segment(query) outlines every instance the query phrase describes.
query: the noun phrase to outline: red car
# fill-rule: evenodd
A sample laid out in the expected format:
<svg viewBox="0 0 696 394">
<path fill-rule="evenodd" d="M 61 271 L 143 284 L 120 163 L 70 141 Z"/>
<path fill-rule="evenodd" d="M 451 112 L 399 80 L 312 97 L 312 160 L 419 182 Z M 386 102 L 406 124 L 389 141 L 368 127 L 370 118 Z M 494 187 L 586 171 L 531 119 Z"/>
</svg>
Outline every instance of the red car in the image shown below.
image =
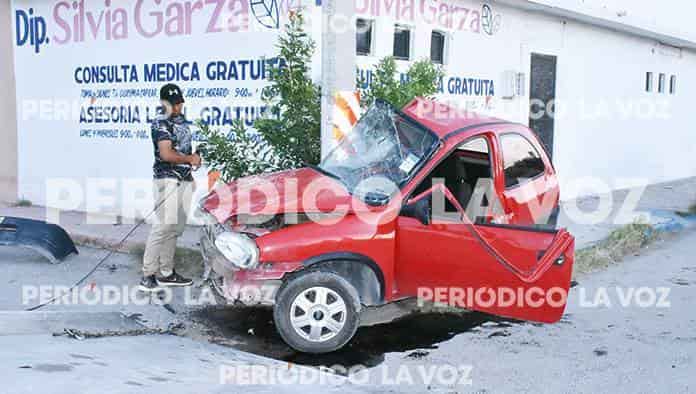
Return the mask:
<svg viewBox="0 0 696 394">
<path fill-rule="evenodd" d="M 400 111 L 383 102 L 377 102 L 320 165 L 242 179 L 215 190 L 200 203 L 211 224 L 205 227 L 200 244 L 207 264 L 217 276 L 220 289 L 228 300 L 274 304 L 275 326 L 286 343 L 297 350 L 312 353 L 331 352 L 344 346 L 353 336 L 360 324 L 360 309 L 414 297 L 516 319 L 550 323 L 560 320 L 565 308 L 574 257 L 574 238 L 565 230 L 555 230 L 555 218 L 558 211 L 558 184 L 555 171 L 543 146 L 527 127 L 492 118 L 476 116 L 433 101 L 417 99 Z"/>
</svg>

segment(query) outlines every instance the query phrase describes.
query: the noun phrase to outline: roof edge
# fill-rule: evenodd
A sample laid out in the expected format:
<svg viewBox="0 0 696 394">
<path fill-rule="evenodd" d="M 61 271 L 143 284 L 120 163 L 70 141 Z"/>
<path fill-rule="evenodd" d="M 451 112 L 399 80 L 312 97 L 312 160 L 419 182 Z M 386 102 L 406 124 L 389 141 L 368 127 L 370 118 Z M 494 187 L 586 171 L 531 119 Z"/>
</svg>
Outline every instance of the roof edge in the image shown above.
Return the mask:
<svg viewBox="0 0 696 394">
<path fill-rule="evenodd" d="M 696 50 L 696 42 L 689 40 L 639 27 L 626 24 L 615 21 L 549 5 L 546 5 L 525 0 L 493 0 L 494 2 L 525 11 L 550 15 L 604 28 L 610 30 L 657 41 L 661 43 L 677 47 L 686 48 L 692 50 Z"/>
</svg>

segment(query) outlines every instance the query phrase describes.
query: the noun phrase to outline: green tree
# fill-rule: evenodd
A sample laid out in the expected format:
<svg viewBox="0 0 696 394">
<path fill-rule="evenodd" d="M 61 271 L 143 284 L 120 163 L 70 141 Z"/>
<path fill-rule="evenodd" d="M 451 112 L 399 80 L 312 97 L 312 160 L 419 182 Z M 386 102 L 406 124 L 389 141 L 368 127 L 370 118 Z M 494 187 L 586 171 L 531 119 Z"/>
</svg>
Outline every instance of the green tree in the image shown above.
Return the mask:
<svg viewBox="0 0 696 394">
<path fill-rule="evenodd" d="M 362 106 L 366 108 L 372 105 L 375 99 L 382 99 L 390 103 L 398 108 L 402 108 L 416 97 L 430 97 L 437 92 L 439 83 L 444 74 L 441 68 L 427 59 L 419 60 L 411 65 L 402 80 L 398 71 L 396 62 L 393 57 L 386 57 L 379 62 L 372 72 L 372 79 L 370 84 L 363 78 L 359 77 L 357 83 L 359 88 Z"/>
<path fill-rule="evenodd" d="M 259 173 L 300 167 L 306 163 L 318 164 L 320 160 L 321 144 L 320 136 L 321 112 L 321 92 L 319 86 L 312 81 L 310 73 L 311 58 L 315 50 L 315 44 L 303 29 L 304 20 L 301 12 L 296 12 L 291 14 L 278 43 L 279 55 L 281 66 L 271 69 L 268 76 L 270 84 L 262 91 L 262 98 L 268 107 L 268 116 L 257 119 L 254 124 L 256 131 L 255 135 L 251 135 L 241 122 L 236 122 L 230 132 L 226 135 L 201 124 L 201 135 L 206 141 L 203 157 L 210 168 L 221 172 L 221 179 L 225 181 Z"/>
<path fill-rule="evenodd" d="M 318 164 L 321 158 L 321 88 L 312 81 L 310 73 L 311 60 L 315 50 L 315 43 L 304 30 L 302 12 L 292 13 L 277 46 L 282 66 L 271 69 L 269 76 L 270 85 L 263 90 L 262 97 L 269 109 L 268 116 L 255 120 L 256 134 L 250 134 L 241 121 L 236 122 L 228 133 L 222 133 L 199 123 L 201 135 L 206 141 L 203 157 L 211 169 L 220 171 L 222 180 L 226 181 L 270 171 L 298 168 L 307 163 Z M 357 81 L 363 107 L 370 107 L 376 98 L 383 99 L 401 108 L 417 96 L 428 97 L 437 92 L 438 84 L 443 75 L 441 68 L 426 60 L 417 61 L 410 66 L 402 81 L 394 59 L 389 56 L 379 62 L 373 72 L 373 79 L 368 87 L 363 79 Z"/>
<path fill-rule="evenodd" d="M 304 19 L 301 12 L 291 13 L 285 32 L 279 39 L 280 58 L 284 60 L 284 66 L 273 69 L 270 74 L 270 85 L 263 91 L 263 98 L 269 104 L 271 116 L 257 120 L 254 125 L 264 141 L 268 143 L 277 156 L 283 168 L 297 168 L 307 163 L 318 164 L 321 158 L 321 94 L 320 87 L 311 80 L 310 65 L 315 49 L 315 43 L 303 29 Z"/>
<path fill-rule="evenodd" d="M 283 169 L 281 164 L 268 145 L 261 141 L 259 136 L 251 135 L 241 121 L 235 121 L 229 133 L 221 133 L 200 122 L 198 124 L 201 134 L 206 141 L 202 154 L 208 166 L 212 169 L 220 171 L 221 179 L 226 182 L 242 177 Z"/>
</svg>

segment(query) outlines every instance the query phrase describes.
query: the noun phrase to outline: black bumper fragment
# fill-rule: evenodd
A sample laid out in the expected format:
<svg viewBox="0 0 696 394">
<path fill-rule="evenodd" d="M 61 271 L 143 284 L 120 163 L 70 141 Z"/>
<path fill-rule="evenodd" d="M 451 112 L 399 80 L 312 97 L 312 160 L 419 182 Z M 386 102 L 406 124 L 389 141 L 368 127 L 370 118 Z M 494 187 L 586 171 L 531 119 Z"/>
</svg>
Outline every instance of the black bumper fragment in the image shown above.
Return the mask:
<svg viewBox="0 0 696 394">
<path fill-rule="evenodd" d="M 0 217 L 0 245 L 27 247 L 35 250 L 47 258 L 53 263 L 61 261 L 73 253 L 78 254 L 78 252 L 73 241 L 64 229 L 57 225 L 35 220 L 12 217 Z"/>
</svg>

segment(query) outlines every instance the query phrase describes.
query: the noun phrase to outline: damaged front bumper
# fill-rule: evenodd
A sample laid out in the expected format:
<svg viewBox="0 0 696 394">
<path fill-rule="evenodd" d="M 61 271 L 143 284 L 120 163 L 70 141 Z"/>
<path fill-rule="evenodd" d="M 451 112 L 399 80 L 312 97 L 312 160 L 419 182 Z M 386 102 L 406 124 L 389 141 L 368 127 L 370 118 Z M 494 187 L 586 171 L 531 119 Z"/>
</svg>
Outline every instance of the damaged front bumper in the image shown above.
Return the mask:
<svg viewBox="0 0 696 394">
<path fill-rule="evenodd" d="M 78 251 L 73 241 L 64 229 L 59 226 L 41 221 L 14 217 L 0 217 L 0 245 L 7 246 L 18 246 L 32 249 L 44 256 L 52 263 L 57 263 L 63 260 L 73 253 L 78 255 Z"/>
<path fill-rule="evenodd" d="M 214 225 L 203 226 L 200 239 L 200 246 L 208 278 L 212 280 L 218 293 L 229 302 L 242 304 L 247 306 L 270 305 L 275 304 L 275 295 L 280 286 L 285 275 L 302 267 L 301 263 L 257 263 L 251 268 L 241 268 L 239 264 L 226 258 L 216 245 L 217 237 L 228 230 Z"/>
<path fill-rule="evenodd" d="M 209 269 L 210 269 L 222 277 L 229 278 L 234 277 L 234 274 L 241 269 L 239 265 L 234 263 L 225 257 L 216 245 L 217 236 L 225 231 L 219 226 L 211 225 L 207 225 L 202 228 L 200 236 L 200 245 L 203 258 Z"/>
</svg>

